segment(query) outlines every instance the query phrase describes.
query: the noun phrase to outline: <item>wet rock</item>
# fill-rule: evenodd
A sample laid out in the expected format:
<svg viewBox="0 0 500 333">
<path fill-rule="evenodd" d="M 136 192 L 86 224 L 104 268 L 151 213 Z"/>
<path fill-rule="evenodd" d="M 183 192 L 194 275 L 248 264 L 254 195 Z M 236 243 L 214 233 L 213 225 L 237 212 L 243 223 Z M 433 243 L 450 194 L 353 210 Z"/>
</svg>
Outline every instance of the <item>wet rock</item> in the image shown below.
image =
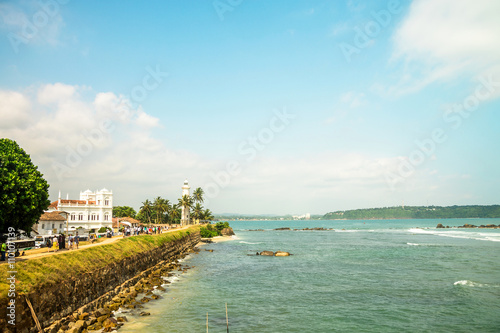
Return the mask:
<svg viewBox="0 0 500 333">
<path fill-rule="evenodd" d="M 442 225 L 444 224 L 438 223 L 440 224 L 437 224 L 436 228 L 446 228 Z"/>
<path fill-rule="evenodd" d="M 118 317 L 116 318 L 118 323 L 128 322 L 127 318 L 124 316 L 120 317 Z"/>
<path fill-rule="evenodd" d="M 263 251 L 259 253 L 258 254 L 258 255 L 265 256 L 274 256 L 274 252 L 270 251 Z"/>
<path fill-rule="evenodd" d="M 117 327 L 117 320 L 114 318 L 110 317 L 105 320 L 102 325 L 103 325 L 104 328 L 109 328 L 107 327 L 113 328 Z"/>
<path fill-rule="evenodd" d="M 148 312 L 142 312 L 141 311 L 140 316 L 148 316 L 151 314 Z"/>
<path fill-rule="evenodd" d="M 89 317 L 89 313 L 85 312 L 81 314 L 80 313 L 79 319 L 82 320 L 87 320 Z"/>
<path fill-rule="evenodd" d="M 282 251 L 278 251 L 274 254 L 277 258 L 278 257 L 290 256 L 290 254 L 291 253 Z"/>
</svg>

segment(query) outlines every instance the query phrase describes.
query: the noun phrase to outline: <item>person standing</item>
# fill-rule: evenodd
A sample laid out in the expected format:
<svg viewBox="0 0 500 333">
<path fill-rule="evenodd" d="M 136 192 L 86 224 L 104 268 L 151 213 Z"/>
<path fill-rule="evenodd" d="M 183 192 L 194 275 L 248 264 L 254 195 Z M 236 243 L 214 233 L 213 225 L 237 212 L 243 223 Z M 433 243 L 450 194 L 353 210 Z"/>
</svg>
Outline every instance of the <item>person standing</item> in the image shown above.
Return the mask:
<svg viewBox="0 0 500 333">
<path fill-rule="evenodd" d="M 58 243 L 58 237 L 56 236 L 54 236 L 53 240 L 52 247 L 54 251 L 54 252 L 58 251 L 59 248 Z"/>
<path fill-rule="evenodd" d="M 6 253 L 6 243 L 3 239 L 2 241 L 1 248 L 0 247 L 1 253 L 1 261 L 5 261 Z"/>
<path fill-rule="evenodd" d="M 75 236 L 74 242 L 76 246 L 76 249 L 78 249 L 79 243 L 79 238 L 78 231 Z"/>
</svg>

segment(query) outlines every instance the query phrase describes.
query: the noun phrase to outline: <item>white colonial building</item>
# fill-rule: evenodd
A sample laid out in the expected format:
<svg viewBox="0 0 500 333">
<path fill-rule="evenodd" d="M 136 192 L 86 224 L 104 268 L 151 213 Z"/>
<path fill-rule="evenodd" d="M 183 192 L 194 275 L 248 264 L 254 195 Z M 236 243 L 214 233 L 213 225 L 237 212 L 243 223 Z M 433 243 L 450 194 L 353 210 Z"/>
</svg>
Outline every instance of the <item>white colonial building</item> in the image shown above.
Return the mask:
<svg viewBox="0 0 500 333">
<path fill-rule="evenodd" d="M 113 196 L 112 191 L 105 189 L 93 192 L 89 190 L 80 193 L 80 200 L 61 199 L 60 193 L 57 201 L 52 202 L 49 207 L 49 211 L 63 211 L 68 213 L 68 225 L 70 231 L 82 226 L 85 229 L 98 229 L 102 227 L 107 227 L 112 228 L 112 220 Z"/>
</svg>

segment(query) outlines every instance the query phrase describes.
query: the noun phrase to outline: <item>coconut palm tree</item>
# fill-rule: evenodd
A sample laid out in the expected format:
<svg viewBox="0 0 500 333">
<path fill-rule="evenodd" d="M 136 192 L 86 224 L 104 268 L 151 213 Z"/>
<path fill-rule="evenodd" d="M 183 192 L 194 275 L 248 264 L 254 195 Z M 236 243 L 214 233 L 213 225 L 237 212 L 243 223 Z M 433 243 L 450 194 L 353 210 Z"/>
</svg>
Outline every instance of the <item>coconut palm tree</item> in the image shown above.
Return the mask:
<svg viewBox="0 0 500 333">
<path fill-rule="evenodd" d="M 196 219 L 201 220 L 203 216 L 203 208 L 200 203 L 196 203 L 192 210 L 192 215 L 194 219 Z"/>
<path fill-rule="evenodd" d="M 171 221 L 171 222 L 175 222 L 180 218 L 181 214 L 180 208 L 178 204 L 173 204 L 170 209 L 169 214 Z"/>
<path fill-rule="evenodd" d="M 204 192 L 202 188 L 198 187 L 193 192 L 193 198 L 196 203 L 203 203 L 204 201 Z"/>
<path fill-rule="evenodd" d="M 165 215 L 166 213 L 168 218 L 168 214 L 171 208 L 170 201 L 167 199 L 162 199 L 161 204 L 160 202 L 161 217 L 161 221 L 163 222 L 165 218 Z"/>
<path fill-rule="evenodd" d="M 202 219 L 206 221 L 210 221 L 214 219 L 214 217 L 212 213 L 209 209 L 205 209 L 202 213 Z"/>
<path fill-rule="evenodd" d="M 142 203 L 142 205 L 140 209 L 142 213 L 147 219 L 149 224 L 151 223 L 151 214 L 152 204 L 147 198 L 146 201 Z"/>
</svg>

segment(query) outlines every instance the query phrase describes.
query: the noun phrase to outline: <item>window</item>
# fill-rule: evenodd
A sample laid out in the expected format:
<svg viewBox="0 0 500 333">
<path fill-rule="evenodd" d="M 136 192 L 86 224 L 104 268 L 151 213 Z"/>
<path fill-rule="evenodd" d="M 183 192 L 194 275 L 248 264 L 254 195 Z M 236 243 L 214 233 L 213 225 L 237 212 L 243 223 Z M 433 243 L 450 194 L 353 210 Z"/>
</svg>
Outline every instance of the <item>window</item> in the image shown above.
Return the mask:
<svg viewBox="0 0 500 333">
<path fill-rule="evenodd" d="M 96 220 L 96 215 L 94 212 L 91 216 L 91 220 L 94 221 Z"/>
<path fill-rule="evenodd" d="M 78 221 L 79 219 L 79 221 L 83 221 L 83 213 L 79 213 Z"/>
<path fill-rule="evenodd" d="M 105 206 L 109 206 L 109 198 L 106 198 L 105 201 Z"/>
<path fill-rule="evenodd" d="M 74 221 L 76 220 L 76 215 L 77 214 L 73 213 L 71 215 L 71 220 Z"/>
<path fill-rule="evenodd" d="M 64 228 L 63 227 L 63 224 L 60 224 L 60 229 Z"/>
<path fill-rule="evenodd" d="M 101 200 L 98 200 L 98 205 L 101 205 Z"/>
<path fill-rule="evenodd" d="M 52 229 L 56 228 L 55 227 L 55 224 L 52 224 Z"/>
<path fill-rule="evenodd" d="M 45 224 L 42 224 L 42 229 L 45 229 Z"/>
<path fill-rule="evenodd" d="M 104 220 L 107 221 L 109 221 L 109 213 L 106 213 L 104 216 Z"/>
</svg>

